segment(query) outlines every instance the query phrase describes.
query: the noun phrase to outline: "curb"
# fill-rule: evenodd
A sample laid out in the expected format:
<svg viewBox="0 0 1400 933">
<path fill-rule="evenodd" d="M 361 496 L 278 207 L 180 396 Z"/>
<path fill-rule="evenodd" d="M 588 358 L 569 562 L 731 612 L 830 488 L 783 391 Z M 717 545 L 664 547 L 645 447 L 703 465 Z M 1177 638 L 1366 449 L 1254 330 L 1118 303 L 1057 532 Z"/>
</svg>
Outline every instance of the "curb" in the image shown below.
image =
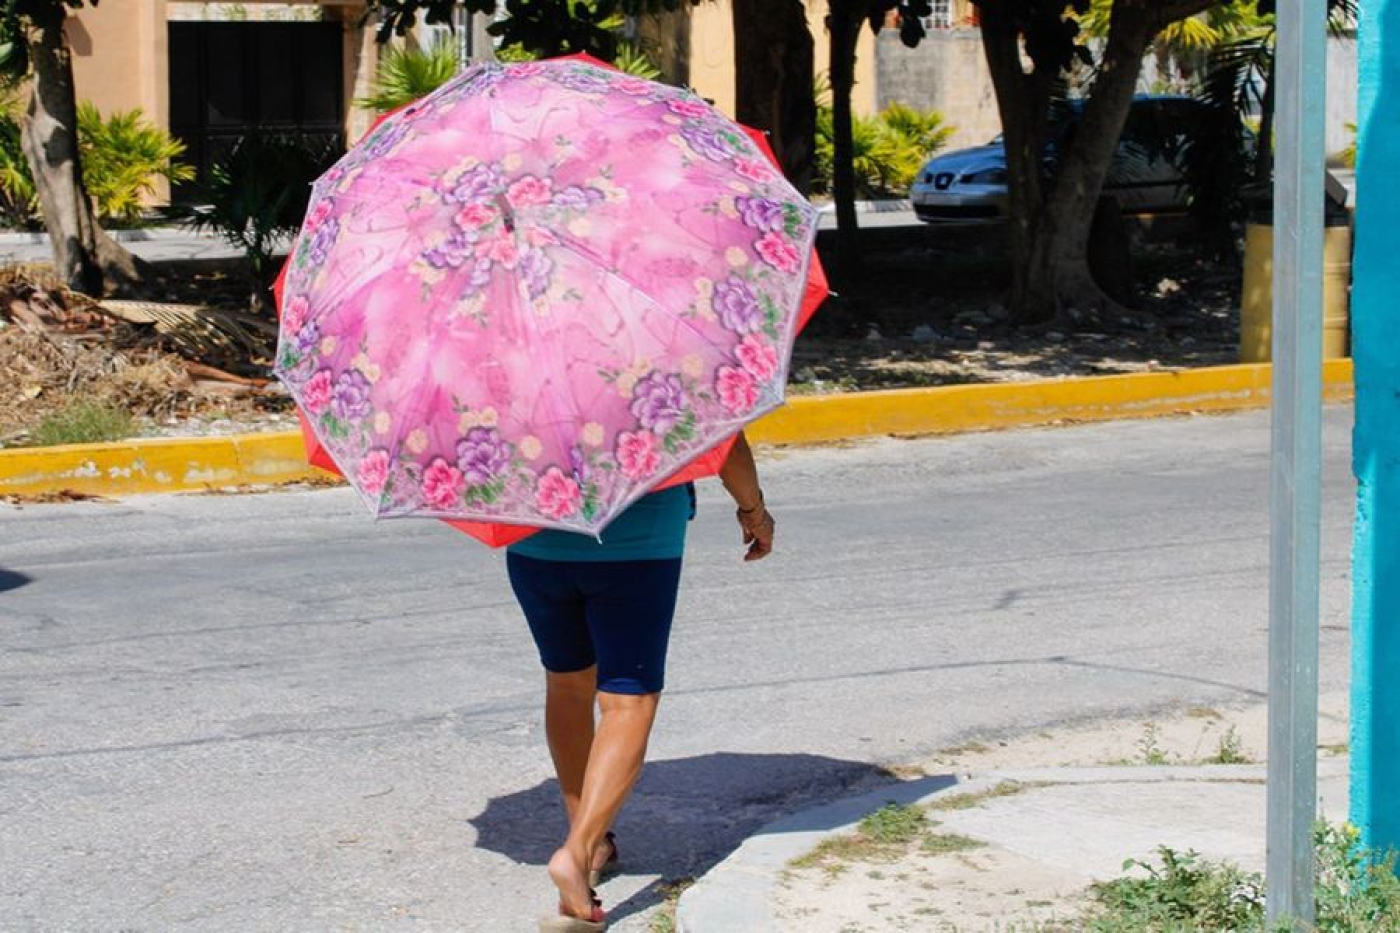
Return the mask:
<svg viewBox="0 0 1400 933">
<path fill-rule="evenodd" d="M 899 783 L 802 811 L 772 822 L 748 837 L 736 850 L 683 892 L 677 903 L 676 916 L 678 933 L 781 933 L 771 907 L 772 889 L 791 860 L 811 851 L 826 838 L 855 832 L 859 820 L 888 803 L 926 806 L 945 794 L 981 793 L 1007 780 L 1027 785 L 1194 782 L 1199 783 L 1229 783 L 1262 781 L 1267 776 L 1267 764 L 1241 765 L 1191 765 L 1078 767 L 998 770 L 962 780 L 953 775 L 932 776 Z M 1319 774 L 1346 773 L 1346 762 L 1330 762 L 1319 765 Z"/>
<path fill-rule="evenodd" d="M 887 435 L 906 436 L 947 434 L 1025 426 L 1154 417 L 1169 414 L 1234 411 L 1268 406 L 1271 393 L 1271 365 L 1247 364 L 1178 371 L 1045 381 L 966 385 L 793 398 L 787 406 L 750 425 L 748 435 L 755 444 L 805 445 Z M 66 492 L 111 496 L 158 492 L 203 491 L 219 488 L 304 481 L 325 476 L 306 462 L 299 431 L 200 438 L 148 438 L 117 443 L 0 450 L 0 495 L 40 495 Z M 1345 401 L 1353 396 L 1353 371 L 1350 359 L 1325 362 L 1322 393 L 1327 401 Z"/>
</svg>

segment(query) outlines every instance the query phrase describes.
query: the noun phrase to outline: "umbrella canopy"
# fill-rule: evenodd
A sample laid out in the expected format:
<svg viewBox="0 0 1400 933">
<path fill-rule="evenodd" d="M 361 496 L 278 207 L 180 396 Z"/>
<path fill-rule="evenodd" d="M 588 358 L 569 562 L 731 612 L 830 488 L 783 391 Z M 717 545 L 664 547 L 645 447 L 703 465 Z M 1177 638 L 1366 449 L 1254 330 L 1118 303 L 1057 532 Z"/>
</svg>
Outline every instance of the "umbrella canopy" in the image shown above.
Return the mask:
<svg viewBox="0 0 1400 933">
<path fill-rule="evenodd" d="M 475 65 L 432 95 L 384 120 L 316 184 L 303 228 L 283 273 L 277 372 L 301 408 L 313 446 L 351 482 L 376 516 L 426 515 L 479 526 L 546 527 L 596 533 L 630 503 L 710 454 L 704 469 L 715 469 L 721 444 L 749 421 L 782 403 L 792 340 L 826 291 L 813 257 L 817 212 L 785 181 L 752 135 L 691 94 L 577 58 L 534 63 Z"/>
</svg>

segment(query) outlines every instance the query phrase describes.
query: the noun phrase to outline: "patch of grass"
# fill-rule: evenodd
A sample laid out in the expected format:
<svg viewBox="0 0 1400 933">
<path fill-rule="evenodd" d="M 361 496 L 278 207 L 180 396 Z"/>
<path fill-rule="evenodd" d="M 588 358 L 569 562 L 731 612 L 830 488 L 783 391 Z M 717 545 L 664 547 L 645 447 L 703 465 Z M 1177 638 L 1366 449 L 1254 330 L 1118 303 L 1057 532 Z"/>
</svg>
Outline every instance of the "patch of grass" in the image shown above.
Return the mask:
<svg viewBox="0 0 1400 933">
<path fill-rule="evenodd" d="M 1224 765 L 1248 763 L 1252 760 L 1243 752 L 1242 741 L 1235 726 L 1231 725 L 1219 739 L 1216 753 L 1205 761 L 1210 764 L 1220 764 Z"/>
<path fill-rule="evenodd" d="M 1098 933 L 1215 933 L 1219 931 L 1264 930 L 1264 879 L 1259 873 L 1248 873 L 1229 863 L 1207 861 L 1194 852 L 1181 853 L 1160 846 L 1156 863 L 1128 860 L 1123 867 L 1139 873 L 1090 887 L 1094 902 L 1075 928 Z M 1359 845 L 1359 831 L 1349 824 L 1335 825 L 1319 822 L 1313 831 L 1316 860 L 1316 923 L 1310 928 L 1321 933 L 1395 933 L 1400 930 L 1400 879 L 1395 876 L 1396 855 L 1392 852 L 1383 857 Z"/>
<path fill-rule="evenodd" d="M 27 443 L 32 446 L 50 446 L 85 443 L 95 443 L 128 438 L 134 431 L 133 418 L 128 411 L 111 405 L 85 400 L 77 400 L 44 418 L 30 433 Z"/>
<path fill-rule="evenodd" d="M 971 850 L 985 846 L 984 842 L 967 836 L 955 833 L 926 833 L 920 845 L 923 852 L 938 855 Z"/>
<path fill-rule="evenodd" d="M 911 843 L 925 832 L 930 823 L 926 814 L 919 806 L 891 803 L 862 818 L 854 833 L 830 837 L 824 840 L 811 851 L 790 861 L 788 867 L 796 869 L 820 868 L 832 875 L 839 874 L 855 862 L 891 861 L 903 854 Z"/>
<path fill-rule="evenodd" d="M 653 916 L 649 928 L 649 933 L 677 933 L 676 909 L 679 898 L 684 891 L 695 883 L 695 878 L 687 876 L 658 882 L 658 890 L 664 900 L 657 914 Z"/>
<path fill-rule="evenodd" d="M 1034 785 L 1013 781 L 1003 781 L 989 789 L 977 792 L 954 794 L 938 797 L 929 804 L 930 809 L 945 810 L 960 810 L 973 808 L 990 799 L 1014 795 Z"/>
</svg>

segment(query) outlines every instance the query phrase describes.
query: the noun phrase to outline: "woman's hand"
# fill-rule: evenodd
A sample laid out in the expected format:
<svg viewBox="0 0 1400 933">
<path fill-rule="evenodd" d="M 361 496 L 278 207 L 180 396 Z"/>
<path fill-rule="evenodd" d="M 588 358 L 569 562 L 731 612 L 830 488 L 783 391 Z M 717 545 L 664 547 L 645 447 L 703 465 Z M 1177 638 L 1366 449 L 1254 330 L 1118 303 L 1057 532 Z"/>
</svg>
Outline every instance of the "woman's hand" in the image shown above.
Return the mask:
<svg viewBox="0 0 1400 933">
<path fill-rule="evenodd" d="M 747 510 L 741 508 L 736 510 L 736 517 L 743 533 L 743 543 L 749 546 L 744 558 L 746 562 L 762 559 L 772 552 L 776 521 L 763 504 L 760 496 L 759 504 Z"/>
<path fill-rule="evenodd" d="M 753 456 L 745 435 L 740 430 L 725 462 L 719 470 L 720 480 L 737 505 L 736 517 L 743 533 L 743 543 L 749 546 L 743 560 L 752 561 L 761 559 L 772 552 L 776 522 L 765 506 Z"/>
</svg>

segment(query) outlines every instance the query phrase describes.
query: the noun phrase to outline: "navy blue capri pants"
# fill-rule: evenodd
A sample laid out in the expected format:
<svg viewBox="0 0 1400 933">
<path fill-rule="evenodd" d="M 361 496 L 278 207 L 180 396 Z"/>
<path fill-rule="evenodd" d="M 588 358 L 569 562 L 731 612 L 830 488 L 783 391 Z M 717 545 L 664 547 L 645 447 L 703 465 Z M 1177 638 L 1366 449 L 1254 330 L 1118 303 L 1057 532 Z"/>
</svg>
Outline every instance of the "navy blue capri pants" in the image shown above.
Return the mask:
<svg viewBox="0 0 1400 933">
<path fill-rule="evenodd" d="M 553 673 L 574 673 L 597 665 L 597 690 L 604 692 L 633 695 L 655 694 L 663 690 L 667 647 L 677 599 L 682 559 L 674 558 L 610 561 L 543 560 L 511 552 L 506 555 L 511 586 L 525 615 L 544 668 Z"/>
</svg>

